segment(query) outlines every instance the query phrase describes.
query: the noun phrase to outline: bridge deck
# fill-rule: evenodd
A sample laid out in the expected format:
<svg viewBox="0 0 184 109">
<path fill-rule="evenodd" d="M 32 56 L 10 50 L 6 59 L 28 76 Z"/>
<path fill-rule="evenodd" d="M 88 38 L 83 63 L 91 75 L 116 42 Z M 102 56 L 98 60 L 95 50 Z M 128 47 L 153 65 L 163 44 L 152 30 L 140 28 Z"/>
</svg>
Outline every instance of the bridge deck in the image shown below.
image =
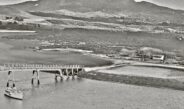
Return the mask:
<svg viewBox="0 0 184 109">
<path fill-rule="evenodd" d="M 85 67 L 81 65 L 60 65 L 54 64 L 50 65 L 36 64 L 4 64 L 3 69 L 6 70 L 30 70 L 34 69 L 45 70 L 52 70 L 67 69 L 82 69 Z"/>
</svg>

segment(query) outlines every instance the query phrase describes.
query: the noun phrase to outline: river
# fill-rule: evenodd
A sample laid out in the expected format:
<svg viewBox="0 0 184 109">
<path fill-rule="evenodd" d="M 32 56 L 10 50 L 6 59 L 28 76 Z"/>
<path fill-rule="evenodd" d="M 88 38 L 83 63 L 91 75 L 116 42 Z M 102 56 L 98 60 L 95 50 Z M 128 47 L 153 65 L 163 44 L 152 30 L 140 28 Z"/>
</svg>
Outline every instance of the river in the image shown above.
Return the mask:
<svg viewBox="0 0 184 109">
<path fill-rule="evenodd" d="M 184 105 L 184 92 L 182 91 L 166 89 L 158 88 L 146 87 L 130 85 L 122 84 L 107 82 L 76 78 L 74 79 L 70 78 L 68 81 L 65 77 L 63 81 L 54 82 L 54 75 L 43 73 L 41 73 L 41 86 L 32 86 L 30 82 L 31 82 L 30 77 L 31 79 L 31 72 L 15 72 L 15 78 L 17 82 L 16 84 L 17 88 L 20 88 L 24 93 L 24 100 L 21 101 L 8 98 L 5 96 L 3 94 L 6 84 L 7 72 L 0 72 L 0 105 L 2 109 L 60 109 L 102 109 L 183 109 Z"/>
<path fill-rule="evenodd" d="M 157 88 L 138 86 L 107 82 L 85 79 L 77 79 L 72 80 L 71 77 L 68 81 L 65 77 L 62 82 L 55 82 L 54 75 L 43 73 L 41 73 L 41 83 L 39 87 L 31 85 L 31 80 L 32 73 L 27 71 L 28 72 L 15 72 L 16 86 L 21 89 L 24 93 L 24 100 L 21 101 L 8 98 L 4 96 L 4 90 L 6 85 L 7 77 L 7 72 L 0 72 L 0 103 L 1 109 L 183 109 L 184 105 L 184 91 L 173 90 L 169 89 Z M 24 48 L 29 47 L 35 46 L 32 41 L 19 40 L 11 40 L 1 39 L 0 46 L 1 53 L 0 54 L 0 63 L 2 64 L 10 62 L 11 63 L 17 62 L 18 63 L 44 63 L 51 64 L 49 63 L 71 64 L 79 64 L 91 66 L 98 66 L 110 63 L 105 60 L 93 56 L 83 55 L 80 53 L 63 52 L 65 53 L 57 52 L 35 52 L 29 49 Z M 129 68 L 126 68 L 125 71 L 130 72 Z M 130 71 L 137 71 L 137 69 L 134 69 Z"/>
</svg>

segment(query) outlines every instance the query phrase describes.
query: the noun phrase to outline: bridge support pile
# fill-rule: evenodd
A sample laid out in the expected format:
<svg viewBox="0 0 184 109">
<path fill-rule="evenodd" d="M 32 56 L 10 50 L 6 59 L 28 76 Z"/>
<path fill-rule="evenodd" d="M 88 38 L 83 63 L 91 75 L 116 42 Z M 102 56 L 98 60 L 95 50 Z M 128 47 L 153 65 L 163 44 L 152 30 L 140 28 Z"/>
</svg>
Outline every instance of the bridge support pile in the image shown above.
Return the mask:
<svg viewBox="0 0 184 109">
<path fill-rule="evenodd" d="M 64 65 L 66 66 L 60 65 L 46 65 L 30 64 L 5 64 L 4 67 L 4 69 L 10 71 L 8 72 L 12 71 L 16 71 L 31 70 L 32 72 L 31 84 L 34 84 L 36 80 L 37 85 L 41 84 L 40 83 L 40 72 L 50 73 L 51 74 L 55 74 L 55 80 L 59 79 L 58 78 L 58 77 L 62 80 L 63 80 L 63 76 L 67 76 L 67 80 L 71 75 L 73 79 L 77 74 L 78 76 L 79 72 L 84 71 L 84 66 L 78 65 Z"/>
</svg>

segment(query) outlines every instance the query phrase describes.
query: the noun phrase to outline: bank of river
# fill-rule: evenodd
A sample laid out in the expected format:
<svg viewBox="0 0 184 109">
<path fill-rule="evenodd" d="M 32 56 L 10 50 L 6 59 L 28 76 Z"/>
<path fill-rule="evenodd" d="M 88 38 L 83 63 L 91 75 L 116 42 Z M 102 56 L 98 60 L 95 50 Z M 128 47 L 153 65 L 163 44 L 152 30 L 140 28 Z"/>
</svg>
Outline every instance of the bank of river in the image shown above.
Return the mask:
<svg viewBox="0 0 184 109">
<path fill-rule="evenodd" d="M 174 89 L 184 90 L 184 72 L 181 70 L 176 70 L 174 66 L 174 69 L 161 68 L 142 66 L 134 66 L 135 64 L 133 66 L 129 65 L 122 65 L 118 66 L 114 65 L 99 68 L 95 68 L 88 70 L 89 72 L 82 73 L 81 72 L 79 76 L 85 78 L 103 81 L 115 82 L 120 83 L 124 83 L 129 84 L 146 86 L 157 87 L 162 87 Z M 141 65 L 143 65 L 142 63 Z"/>
<path fill-rule="evenodd" d="M 49 49 L 42 49 L 42 51 L 52 51 L 50 52 L 55 51 L 68 52 L 73 52 L 86 53 L 93 53 L 93 51 L 85 50 L 80 49 L 68 48 L 49 48 L 51 49 L 47 48 Z"/>
</svg>

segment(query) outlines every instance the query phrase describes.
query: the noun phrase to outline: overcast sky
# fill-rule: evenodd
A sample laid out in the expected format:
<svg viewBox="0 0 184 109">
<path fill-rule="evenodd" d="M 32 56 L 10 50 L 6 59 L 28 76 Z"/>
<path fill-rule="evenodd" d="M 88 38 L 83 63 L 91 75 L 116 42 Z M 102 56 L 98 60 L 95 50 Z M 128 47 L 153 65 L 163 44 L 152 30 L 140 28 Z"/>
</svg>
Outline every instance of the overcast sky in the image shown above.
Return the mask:
<svg viewBox="0 0 184 109">
<path fill-rule="evenodd" d="M 166 6 L 171 8 L 178 9 L 183 9 L 184 11 L 184 0 L 134 0 L 137 1 L 146 1 L 154 3 L 158 5 Z"/>
<path fill-rule="evenodd" d="M 138 2 L 142 1 L 146 1 L 154 3 L 158 5 L 165 6 L 176 9 L 183 9 L 184 11 L 184 0 L 134 0 Z M 38 1 L 36 0 L 0 0 L 0 5 L 4 5 L 18 3 L 26 1 Z"/>
</svg>

